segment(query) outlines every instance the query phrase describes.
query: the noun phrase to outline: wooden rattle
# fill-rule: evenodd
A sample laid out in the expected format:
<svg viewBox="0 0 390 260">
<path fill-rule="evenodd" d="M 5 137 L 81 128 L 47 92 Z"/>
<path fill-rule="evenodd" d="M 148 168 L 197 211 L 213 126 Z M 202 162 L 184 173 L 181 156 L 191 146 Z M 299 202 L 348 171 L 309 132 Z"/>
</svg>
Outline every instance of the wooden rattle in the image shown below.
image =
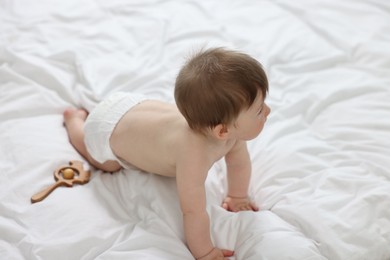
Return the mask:
<svg viewBox="0 0 390 260">
<path fill-rule="evenodd" d="M 80 161 L 74 161 L 69 161 L 69 165 L 61 166 L 54 171 L 54 177 L 56 181 L 53 185 L 32 196 L 31 199 L 31 203 L 39 202 L 46 198 L 53 190 L 60 186 L 72 187 L 74 183 L 79 184 L 84 184 L 88 182 L 90 178 L 90 171 L 85 171 L 83 168 L 83 163 Z"/>
</svg>

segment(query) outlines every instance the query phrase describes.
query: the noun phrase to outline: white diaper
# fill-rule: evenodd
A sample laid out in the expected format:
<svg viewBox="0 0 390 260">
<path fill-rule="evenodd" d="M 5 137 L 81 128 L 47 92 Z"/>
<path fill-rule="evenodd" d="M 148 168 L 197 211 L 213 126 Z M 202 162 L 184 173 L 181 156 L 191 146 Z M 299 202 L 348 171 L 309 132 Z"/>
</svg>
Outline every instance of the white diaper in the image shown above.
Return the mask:
<svg viewBox="0 0 390 260">
<path fill-rule="evenodd" d="M 84 128 L 85 136 L 84 140 L 89 153 L 98 163 L 103 163 L 108 160 L 113 160 L 118 161 L 121 166 L 125 168 L 129 168 L 132 167 L 114 155 L 109 142 L 111 135 L 116 125 L 126 112 L 136 105 L 147 99 L 147 97 L 141 94 L 128 93 L 124 92 L 116 92 L 100 103 L 95 108 L 88 116 Z"/>
</svg>

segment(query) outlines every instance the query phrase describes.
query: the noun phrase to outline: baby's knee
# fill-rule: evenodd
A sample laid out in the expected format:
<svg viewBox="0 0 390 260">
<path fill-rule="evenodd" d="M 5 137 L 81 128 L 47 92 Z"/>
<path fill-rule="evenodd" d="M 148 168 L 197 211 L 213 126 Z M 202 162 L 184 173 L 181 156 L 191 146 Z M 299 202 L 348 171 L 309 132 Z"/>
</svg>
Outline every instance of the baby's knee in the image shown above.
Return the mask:
<svg viewBox="0 0 390 260">
<path fill-rule="evenodd" d="M 120 170 L 122 168 L 120 164 L 116 161 L 106 161 L 105 163 L 101 164 L 101 170 L 105 171 L 106 172 L 116 172 Z"/>
<path fill-rule="evenodd" d="M 109 160 L 103 163 L 100 163 L 96 161 L 96 160 L 91 157 L 90 156 L 89 160 L 92 165 L 96 168 L 105 172 L 114 172 L 119 171 L 122 167 L 118 162 L 113 160 Z"/>
</svg>

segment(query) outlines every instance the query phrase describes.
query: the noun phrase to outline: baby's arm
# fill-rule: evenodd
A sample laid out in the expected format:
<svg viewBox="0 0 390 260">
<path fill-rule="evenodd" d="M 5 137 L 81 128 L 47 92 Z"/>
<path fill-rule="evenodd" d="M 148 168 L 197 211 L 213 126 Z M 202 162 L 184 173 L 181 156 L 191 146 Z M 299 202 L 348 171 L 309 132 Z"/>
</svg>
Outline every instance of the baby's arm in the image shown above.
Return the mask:
<svg viewBox="0 0 390 260">
<path fill-rule="evenodd" d="M 183 217 L 185 234 L 188 245 L 195 258 L 199 258 L 207 254 L 213 250 L 213 246 L 210 235 L 210 230 L 209 217 L 206 210 L 206 198 L 204 184 L 207 174 L 207 170 L 198 163 L 200 162 L 194 162 L 190 165 L 183 160 L 177 163 L 177 169 L 176 177 L 178 190 Z"/>
<path fill-rule="evenodd" d="M 231 251 L 223 251 L 214 247 L 210 234 L 210 224 L 209 217 L 206 210 L 206 196 L 204 184 L 209 169 L 207 161 L 202 159 L 202 155 L 187 158 L 182 155 L 176 166 L 177 171 L 176 176 L 178 191 L 180 199 L 180 203 L 183 215 L 184 229 L 187 243 L 191 252 L 196 259 L 217 259 L 218 257 L 229 256 L 233 254 Z"/>
<path fill-rule="evenodd" d="M 225 157 L 227 168 L 228 189 L 228 193 L 227 197 L 224 201 L 223 206 L 226 209 L 234 212 L 244 210 L 252 210 L 256 211 L 259 209 L 248 199 L 248 192 L 249 184 L 251 176 L 251 163 L 247 145 L 245 141 L 238 141 L 235 145 L 229 152 Z"/>
</svg>

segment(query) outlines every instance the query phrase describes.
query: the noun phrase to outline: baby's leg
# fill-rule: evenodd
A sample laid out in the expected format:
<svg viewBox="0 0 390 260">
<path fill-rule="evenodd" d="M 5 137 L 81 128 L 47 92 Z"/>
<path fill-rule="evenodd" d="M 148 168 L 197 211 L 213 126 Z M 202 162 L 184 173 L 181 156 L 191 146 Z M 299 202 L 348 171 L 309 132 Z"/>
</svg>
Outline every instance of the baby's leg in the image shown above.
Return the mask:
<svg viewBox="0 0 390 260">
<path fill-rule="evenodd" d="M 86 148 L 84 141 L 84 127 L 85 121 L 88 115 L 86 111 L 82 109 L 66 109 L 63 114 L 65 126 L 71 143 L 75 148 L 83 157 L 87 159 L 90 164 L 97 168 L 107 172 L 113 172 L 117 171 L 121 169 L 121 167 L 119 163 L 115 161 L 107 161 L 102 164 L 96 161 L 91 157 Z"/>
</svg>

